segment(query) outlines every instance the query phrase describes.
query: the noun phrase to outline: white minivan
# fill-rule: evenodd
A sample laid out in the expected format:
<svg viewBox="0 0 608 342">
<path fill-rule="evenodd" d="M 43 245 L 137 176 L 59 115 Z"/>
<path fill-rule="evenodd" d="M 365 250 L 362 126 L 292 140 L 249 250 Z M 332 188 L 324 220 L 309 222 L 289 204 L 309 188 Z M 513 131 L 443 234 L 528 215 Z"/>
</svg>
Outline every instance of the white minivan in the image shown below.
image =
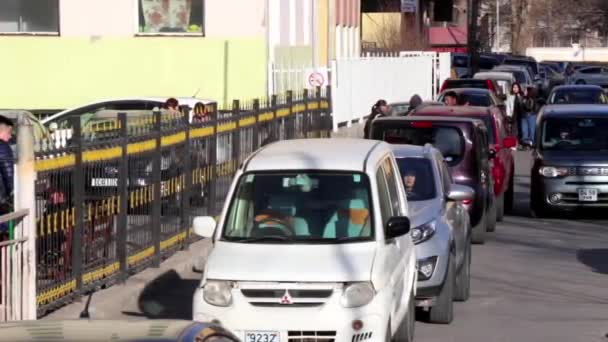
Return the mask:
<svg viewBox="0 0 608 342">
<path fill-rule="evenodd" d="M 309 139 L 277 142 L 260 149 L 244 162 L 237 172 L 218 223 L 212 217 L 199 217 L 194 219 L 194 232 L 201 236 L 213 239 L 213 246 L 207 259 L 202 280 L 193 297 L 193 319 L 199 321 L 217 321 L 235 333 L 246 342 L 363 341 L 412 341 L 415 321 L 414 307 L 417 276 L 415 248 L 410 235 L 407 200 L 392 151 L 387 143 L 370 140 L 340 139 Z"/>
</svg>

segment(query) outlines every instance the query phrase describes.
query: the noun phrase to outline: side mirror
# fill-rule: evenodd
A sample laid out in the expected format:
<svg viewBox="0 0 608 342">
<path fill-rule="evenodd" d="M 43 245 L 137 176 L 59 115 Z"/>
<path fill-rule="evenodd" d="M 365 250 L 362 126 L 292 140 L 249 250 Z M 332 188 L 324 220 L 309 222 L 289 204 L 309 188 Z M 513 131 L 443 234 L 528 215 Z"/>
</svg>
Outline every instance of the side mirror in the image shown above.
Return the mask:
<svg viewBox="0 0 608 342">
<path fill-rule="evenodd" d="M 407 234 L 410 230 L 410 222 L 409 218 L 401 216 L 396 216 L 391 218 L 390 218 L 386 225 L 385 230 L 386 239 L 388 240 Z"/>
<path fill-rule="evenodd" d="M 201 237 L 206 238 L 212 238 L 215 231 L 216 226 L 216 222 L 214 218 L 208 216 L 204 217 L 195 217 L 193 221 L 193 229 L 195 234 Z"/>
<path fill-rule="evenodd" d="M 470 187 L 458 184 L 452 184 L 450 190 L 450 191 L 447 195 L 447 199 L 451 201 L 464 201 L 473 200 L 475 195 L 475 191 Z"/>
<path fill-rule="evenodd" d="M 509 149 L 517 146 L 517 143 L 518 141 L 516 137 L 505 137 L 503 141 L 503 147 Z"/>
</svg>

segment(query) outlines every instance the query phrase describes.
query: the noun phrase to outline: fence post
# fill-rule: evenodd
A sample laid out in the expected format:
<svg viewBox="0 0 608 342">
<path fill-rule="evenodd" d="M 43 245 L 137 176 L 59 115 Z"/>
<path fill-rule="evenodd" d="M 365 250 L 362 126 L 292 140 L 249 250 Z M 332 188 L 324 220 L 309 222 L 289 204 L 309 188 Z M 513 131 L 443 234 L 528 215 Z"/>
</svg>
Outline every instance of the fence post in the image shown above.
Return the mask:
<svg viewBox="0 0 608 342">
<path fill-rule="evenodd" d="M 294 134 L 295 129 L 293 128 L 296 126 L 290 123 L 295 122 L 295 118 L 292 117 L 294 113 L 292 112 L 293 106 L 293 91 L 288 90 L 286 94 L 287 110 L 288 108 L 289 114 L 281 119 L 283 124 L 285 135 L 285 140 L 293 139 L 295 138 Z"/>
<path fill-rule="evenodd" d="M 324 128 L 326 129 L 328 136 L 328 138 L 331 137 L 331 134 L 333 126 L 333 114 L 332 105 L 333 107 L 332 100 L 332 90 L 331 86 L 328 85 L 326 88 L 326 98 L 328 105 L 327 111 L 325 112 L 326 116 L 324 122 L 325 123 Z"/>
<path fill-rule="evenodd" d="M 81 118 L 76 116 L 71 118 L 73 130 L 73 137 L 75 162 L 72 185 L 72 190 L 74 207 L 75 223 L 72 238 L 72 274 L 76 282 L 76 288 L 75 293 L 80 296 L 83 285 L 82 278 L 83 259 L 82 252 L 82 238 L 84 226 L 84 205 L 85 207 L 84 190 L 85 186 L 84 181 L 84 167 L 82 158 L 83 152 Z"/>
<path fill-rule="evenodd" d="M 23 112 L 18 118 L 17 143 L 17 170 L 15 183 L 20 187 L 16 193 L 16 211 L 22 209 L 29 209 L 29 213 L 22 223 L 21 237 L 28 238 L 24 246 L 25 252 L 25 264 L 23 278 L 23 283 L 25 287 L 22 292 L 23 296 L 23 319 L 28 320 L 35 320 L 37 315 L 36 300 L 36 221 L 35 182 L 36 178 L 35 163 L 35 154 L 34 149 L 35 143 L 32 123 Z"/>
<path fill-rule="evenodd" d="M 162 178 L 161 171 L 162 152 L 161 139 L 162 134 L 161 121 L 161 111 L 153 112 L 154 118 L 154 128 L 156 143 L 156 149 L 153 161 L 153 176 L 152 174 L 153 190 L 152 221 L 152 240 L 154 248 L 154 254 L 152 263 L 153 267 L 160 267 L 161 257 L 160 243 L 161 237 L 162 196 L 161 189 Z"/>
<path fill-rule="evenodd" d="M 308 109 L 309 103 L 309 93 L 308 89 L 304 89 L 303 92 L 303 99 L 304 111 L 301 117 L 302 121 L 302 137 L 305 138 L 309 138 L 310 117 L 309 107 Z"/>
<path fill-rule="evenodd" d="M 260 112 L 260 100 L 258 99 L 254 99 L 253 104 L 253 114 L 255 119 L 255 123 L 253 126 L 253 136 L 252 138 L 253 142 L 252 151 L 256 151 L 259 147 L 260 146 L 259 135 L 259 123 L 258 119 Z"/>
<path fill-rule="evenodd" d="M 189 116 L 190 110 L 187 106 L 183 113 L 183 122 L 185 135 L 184 152 L 182 159 L 183 175 L 183 180 L 181 190 L 181 227 L 182 232 L 187 232 L 190 228 L 190 204 L 192 192 L 191 193 L 192 185 L 192 158 L 190 140 L 190 127 Z M 182 240 L 182 250 L 188 243 L 189 239 Z"/>
<path fill-rule="evenodd" d="M 128 210 L 128 200 L 129 194 L 127 181 L 129 177 L 129 162 L 127 150 L 128 142 L 129 141 L 126 114 L 124 113 L 119 113 L 118 118 L 120 126 L 120 142 L 122 150 L 122 154 L 119 167 L 118 188 L 119 204 L 119 213 L 117 223 L 117 256 L 120 267 L 119 272 L 119 281 L 123 282 L 128 278 L 127 249 Z"/>
<path fill-rule="evenodd" d="M 213 135 L 209 139 L 210 144 L 209 149 L 209 159 L 207 167 L 207 171 L 208 180 L 207 178 L 209 192 L 208 196 L 209 198 L 207 202 L 207 215 L 216 215 L 216 201 L 217 193 L 216 189 L 217 183 L 216 184 L 217 152 L 217 134 L 218 112 L 218 108 L 217 104 L 216 104 L 212 113 L 210 113 L 211 119 L 211 124 L 213 128 Z"/>
<path fill-rule="evenodd" d="M 239 100 L 234 100 L 232 107 L 232 119 L 236 122 L 236 127 L 234 132 L 232 136 L 233 141 L 232 148 L 232 154 L 230 169 L 231 171 L 237 169 L 241 156 L 241 134 L 239 125 L 240 111 L 240 104 Z"/>
<path fill-rule="evenodd" d="M 272 142 L 279 140 L 280 136 L 280 117 L 279 119 L 277 115 L 278 113 L 278 103 L 278 99 L 276 94 L 271 95 L 271 107 L 270 109 L 273 113 L 273 120 L 271 123 L 271 136 L 269 140 Z"/>
<path fill-rule="evenodd" d="M 314 123 L 313 125 L 315 133 L 315 137 L 320 138 L 321 136 L 321 130 L 322 126 L 321 122 L 322 116 L 321 118 L 322 110 L 321 106 L 322 96 L 322 89 L 319 85 L 316 88 L 316 95 L 317 109 L 315 110 L 314 117 Z"/>
</svg>

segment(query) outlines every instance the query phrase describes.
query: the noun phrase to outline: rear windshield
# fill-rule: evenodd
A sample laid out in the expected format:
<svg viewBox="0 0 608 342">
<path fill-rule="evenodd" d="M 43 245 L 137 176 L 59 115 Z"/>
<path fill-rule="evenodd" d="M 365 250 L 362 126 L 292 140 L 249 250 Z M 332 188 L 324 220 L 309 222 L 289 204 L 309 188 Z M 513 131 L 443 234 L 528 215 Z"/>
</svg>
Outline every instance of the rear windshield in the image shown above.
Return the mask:
<svg viewBox="0 0 608 342">
<path fill-rule="evenodd" d="M 463 93 L 458 94 L 460 103 L 467 104 L 471 106 L 486 107 L 492 106 L 493 104 L 489 95 L 490 94 L 476 93 Z M 445 95 L 441 94 L 438 100 L 443 103 Z"/>
<path fill-rule="evenodd" d="M 541 144 L 543 150 L 568 151 L 593 151 L 595 152 L 608 151 L 608 136 L 604 133 L 608 131 L 608 118 L 588 117 L 571 117 L 569 118 L 549 118 L 544 121 L 542 125 Z"/>
<path fill-rule="evenodd" d="M 459 88 L 472 88 L 487 89 L 488 87 L 487 82 L 483 80 L 447 80 L 445 84 L 446 84 L 446 88 L 450 89 Z"/>
<path fill-rule="evenodd" d="M 421 201 L 433 199 L 435 196 L 435 184 L 434 175 L 430 160 L 422 158 L 397 158 L 397 162 L 406 192 L 408 201 Z"/>
<path fill-rule="evenodd" d="M 549 100 L 549 104 L 606 104 L 606 98 L 602 90 L 598 89 L 596 90 L 592 89 L 580 90 L 570 89 L 568 90 L 559 90 L 554 92 L 551 96 Z"/>
<path fill-rule="evenodd" d="M 376 126 L 373 131 L 374 139 L 382 140 L 394 144 L 406 144 L 422 146 L 428 143 L 433 144 L 443 155 L 448 165 L 456 165 L 463 157 L 465 144 L 461 130 L 455 127 L 431 125 L 432 127 L 424 122 L 414 122 L 412 126 L 388 127 Z"/>
</svg>

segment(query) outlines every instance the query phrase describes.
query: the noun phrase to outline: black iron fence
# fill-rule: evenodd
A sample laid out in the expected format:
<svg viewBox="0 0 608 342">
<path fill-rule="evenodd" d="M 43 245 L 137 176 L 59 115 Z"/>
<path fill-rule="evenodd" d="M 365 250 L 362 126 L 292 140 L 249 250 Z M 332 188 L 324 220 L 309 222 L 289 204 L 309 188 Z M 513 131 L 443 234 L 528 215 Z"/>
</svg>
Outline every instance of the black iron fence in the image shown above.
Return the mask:
<svg viewBox="0 0 608 342">
<path fill-rule="evenodd" d="M 229 109 L 218 109 L 215 104 L 206 105 L 208 116 L 203 120 L 192 122 L 187 107 L 182 112 L 110 111 L 98 115 L 85 123 L 80 117 L 72 119 L 72 126 L 56 132 L 53 140 L 38 141 L 36 157 L 37 289 L 37 302 L 39 315 L 69 302 L 83 294 L 125 279 L 130 275 L 148 267 L 158 265 L 162 259 L 183 248 L 196 238 L 190 233 L 193 216 L 218 215 L 237 167 L 250 154 L 264 144 L 285 139 L 329 137 L 332 126 L 329 87 L 313 91 L 305 91 L 245 102 L 234 101 Z"/>
</svg>

